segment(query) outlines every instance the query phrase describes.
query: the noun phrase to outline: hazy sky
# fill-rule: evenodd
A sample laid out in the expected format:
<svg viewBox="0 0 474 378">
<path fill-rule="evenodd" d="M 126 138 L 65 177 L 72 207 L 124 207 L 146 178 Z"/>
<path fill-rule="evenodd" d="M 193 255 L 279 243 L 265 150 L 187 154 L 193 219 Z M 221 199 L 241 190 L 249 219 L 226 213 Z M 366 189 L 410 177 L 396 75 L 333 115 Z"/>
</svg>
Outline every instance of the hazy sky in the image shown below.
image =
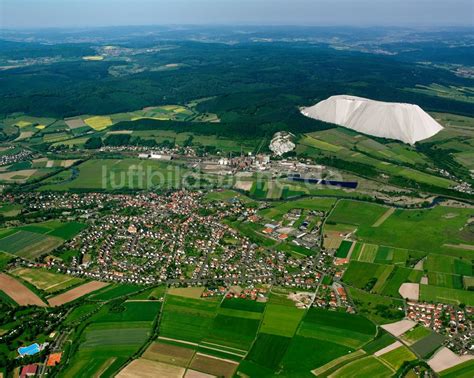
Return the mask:
<svg viewBox="0 0 474 378">
<path fill-rule="evenodd" d="M 179 24 L 254 24 L 317 25 L 326 26 L 330 25 L 385 26 L 474 26 L 474 0 L 0 0 L 0 23 L 2 28 L 25 27 L 101 26 L 122 25 Z"/>
</svg>

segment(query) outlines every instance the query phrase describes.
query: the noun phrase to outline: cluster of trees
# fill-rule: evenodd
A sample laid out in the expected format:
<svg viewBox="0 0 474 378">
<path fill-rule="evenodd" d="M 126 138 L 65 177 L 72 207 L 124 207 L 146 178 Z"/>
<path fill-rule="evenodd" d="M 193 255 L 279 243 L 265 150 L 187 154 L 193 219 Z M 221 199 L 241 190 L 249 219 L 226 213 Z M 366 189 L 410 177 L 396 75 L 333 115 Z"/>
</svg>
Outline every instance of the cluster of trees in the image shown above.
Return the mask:
<svg viewBox="0 0 474 378">
<path fill-rule="evenodd" d="M 156 140 L 152 139 L 144 139 L 140 137 L 131 136 L 130 134 L 112 134 L 103 139 L 99 136 L 94 136 L 90 138 L 85 142 L 84 147 L 87 149 L 98 149 L 105 146 L 111 147 L 126 146 L 140 146 L 154 148 L 152 147 L 174 148 L 174 142 L 169 140 L 165 140 L 161 142 L 157 142 Z"/>
</svg>

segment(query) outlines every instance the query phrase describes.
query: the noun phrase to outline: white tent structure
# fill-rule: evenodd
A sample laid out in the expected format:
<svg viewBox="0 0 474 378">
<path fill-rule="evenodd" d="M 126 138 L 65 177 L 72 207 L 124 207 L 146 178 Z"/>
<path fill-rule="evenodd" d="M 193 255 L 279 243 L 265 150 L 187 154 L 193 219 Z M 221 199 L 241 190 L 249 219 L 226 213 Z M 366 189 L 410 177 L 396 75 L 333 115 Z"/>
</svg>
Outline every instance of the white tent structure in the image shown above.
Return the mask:
<svg viewBox="0 0 474 378">
<path fill-rule="evenodd" d="M 313 106 L 301 109 L 302 114 L 308 117 L 326 122 L 335 124 L 349 128 L 358 132 L 378 137 L 394 139 L 413 144 L 421 140 L 427 139 L 441 131 L 443 127 L 417 105 L 401 103 L 391 103 L 372 100 L 359 97 L 344 95 L 337 95 L 322 101 Z"/>
</svg>

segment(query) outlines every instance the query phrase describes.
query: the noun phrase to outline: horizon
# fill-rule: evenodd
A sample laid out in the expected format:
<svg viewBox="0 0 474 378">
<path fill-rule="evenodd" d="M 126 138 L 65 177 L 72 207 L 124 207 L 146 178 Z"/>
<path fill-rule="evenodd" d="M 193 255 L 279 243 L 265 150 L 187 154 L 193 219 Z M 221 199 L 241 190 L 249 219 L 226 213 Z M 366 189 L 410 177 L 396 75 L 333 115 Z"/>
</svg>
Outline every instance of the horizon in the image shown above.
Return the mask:
<svg viewBox="0 0 474 378">
<path fill-rule="evenodd" d="M 348 0 L 295 0 L 291 1 L 279 0 L 244 0 L 240 1 L 226 0 L 136 0 L 132 4 L 123 0 L 45 0 L 40 3 L 32 0 L 4 0 L 0 6 L 1 29 L 62 29 L 141 26 L 242 26 L 359 27 L 397 27 L 422 29 L 427 28 L 437 28 L 474 27 L 474 4 L 469 0 L 447 0 L 418 1 L 400 0 L 396 4 L 383 0 L 360 0 L 356 2 Z"/>
</svg>

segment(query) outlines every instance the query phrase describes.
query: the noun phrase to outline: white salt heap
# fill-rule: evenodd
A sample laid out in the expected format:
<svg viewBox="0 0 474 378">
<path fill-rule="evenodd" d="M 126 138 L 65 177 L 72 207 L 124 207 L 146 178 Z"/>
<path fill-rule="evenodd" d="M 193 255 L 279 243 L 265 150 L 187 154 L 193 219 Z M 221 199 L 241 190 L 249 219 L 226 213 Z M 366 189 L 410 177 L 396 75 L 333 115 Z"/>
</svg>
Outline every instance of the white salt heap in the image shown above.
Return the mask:
<svg viewBox="0 0 474 378">
<path fill-rule="evenodd" d="M 411 144 L 429 138 L 444 128 L 417 105 L 398 103 L 391 103 L 372 100 L 359 97 L 344 95 L 337 95 L 322 101 L 313 106 L 300 110 L 305 116 L 326 122 L 337 124 L 368 135 L 399 140 Z"/>
</svg>

